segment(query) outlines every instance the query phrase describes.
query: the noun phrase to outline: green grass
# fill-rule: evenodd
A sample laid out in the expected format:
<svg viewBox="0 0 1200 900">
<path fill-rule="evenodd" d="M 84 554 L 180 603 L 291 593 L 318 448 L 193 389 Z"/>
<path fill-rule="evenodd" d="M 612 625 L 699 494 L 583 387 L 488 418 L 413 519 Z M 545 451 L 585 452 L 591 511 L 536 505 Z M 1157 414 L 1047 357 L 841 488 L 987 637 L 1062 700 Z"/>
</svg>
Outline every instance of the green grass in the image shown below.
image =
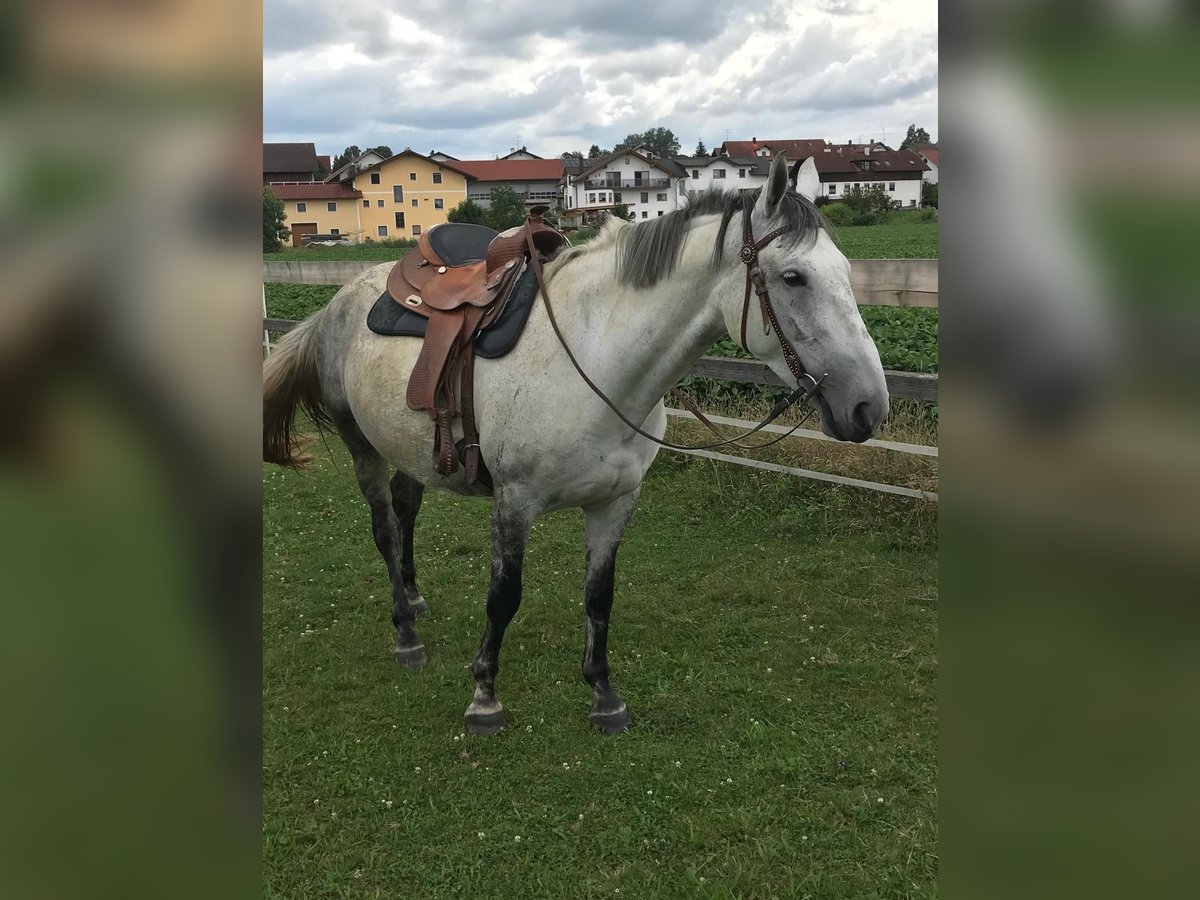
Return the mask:
<svg viewBox="0 0 1200 900">
<path fill-rule="evenodd" d="M 474 686 L 467 667 L 481 635 L 488 568 L 488 504 L 430 492 L 417 525 L 418 576 L 434 617 L 418 622 L 431 664 L 419 674 L 392 665 L 387 581 L 345 450 L 332 438 L 333 451 L 306 474 L 264 469 L 264 896 L 271 898 L 344 897 L 934 897 L 937 871 L 936 704 L 936 511 L 928 505 L 663 454 L 652 470 L 619 559 L 611 644 L 614 685 L 632 710 L 632 731 L 609 739 L 586 726 L 590 691 L 578 675 L 581 652 L 582 518 L 578 511 L 553 514 L 537 524 L 527 557 L 524 603 L 506 638 L 498 689 L 511 726 L 493 739 L 463 736 L 462 715 Z"/>
<path fill-rule="evenodd" d="M 939 226 L 937 222 L 920 223 L 916 222 L 896 221 L 884 225 L 866 226 L 848 226 L 835 229 L 835 240 L 844 254 L 850 259 L 938 258 L 939 252 L 938 242 Z"/>
</svg>

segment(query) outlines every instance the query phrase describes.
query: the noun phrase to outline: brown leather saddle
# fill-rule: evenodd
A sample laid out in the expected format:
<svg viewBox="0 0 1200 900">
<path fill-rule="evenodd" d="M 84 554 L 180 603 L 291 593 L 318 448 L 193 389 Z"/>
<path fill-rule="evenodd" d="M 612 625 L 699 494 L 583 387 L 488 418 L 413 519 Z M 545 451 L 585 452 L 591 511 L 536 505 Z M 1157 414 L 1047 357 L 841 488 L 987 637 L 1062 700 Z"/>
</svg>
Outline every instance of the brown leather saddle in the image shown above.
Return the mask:
<svg viewBox="0 0 1200 900">
<path fill-rule="evenodd" d="M 502 234 L 481 226 L 455 222 L 436 226 L 421 234 L 416 247 L 399 260 L 388 276 L 387 289 L 392 299 L 408 310 L 428 320 L 422 347 L 409 380 L 406 400 L 411 409 L 428 411 L 435 428 L 434 470 L 447 477 L 462 464 L 467 481 L 491 486 L 491 478 L 480 458 L 479 441 L 473 406 L 475 338 L 499 316 L 523 269 L 532 243 L 542 262 L 554 257 L 567 239 L 541 219 L 548 207 L 534 207 L 525 224 Z M 463 438 L 454 442 L 450 423 L 457 415 L 462 417 Z"/>
</svg>

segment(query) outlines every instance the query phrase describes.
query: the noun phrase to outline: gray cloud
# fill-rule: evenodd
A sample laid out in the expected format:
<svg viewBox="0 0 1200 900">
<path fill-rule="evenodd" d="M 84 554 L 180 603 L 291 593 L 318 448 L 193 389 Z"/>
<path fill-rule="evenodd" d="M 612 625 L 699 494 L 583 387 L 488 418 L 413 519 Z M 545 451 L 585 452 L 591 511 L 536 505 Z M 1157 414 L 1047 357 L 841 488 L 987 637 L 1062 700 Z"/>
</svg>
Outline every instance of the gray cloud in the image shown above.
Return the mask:
<svg viewBox="0 0 1200 900">
<path fill-rule="evenodd" d="M 661 124 L 673 129 L 688 152 L 700 137 L 712 148 L 727 136 L 826 137 L 839 140 L 920 120 L 936 137 L 936 15 L 926 14 L 907 28 L 879 22 L 871 4 L 832 0 L 757 0 L 737 6 L 692 0 L 662 0 L 653 4 L 616 0 L 598 4 L 547 4 L 525 0 L 498 0 L 490 4 L 412 0 L 395 7 L 368 0 L 334 10 L 292 0 L 264 0 L 264 129 L 268 140 L 316 140 L 321 151 L 336 153 L 350 143 L 444 150 L 462 158 L 491 157 L 520 141 L 542 155 L 615 143 L 629 132 Z M 416 25 L 393 27 L 393 13 Z"/>
</svg>

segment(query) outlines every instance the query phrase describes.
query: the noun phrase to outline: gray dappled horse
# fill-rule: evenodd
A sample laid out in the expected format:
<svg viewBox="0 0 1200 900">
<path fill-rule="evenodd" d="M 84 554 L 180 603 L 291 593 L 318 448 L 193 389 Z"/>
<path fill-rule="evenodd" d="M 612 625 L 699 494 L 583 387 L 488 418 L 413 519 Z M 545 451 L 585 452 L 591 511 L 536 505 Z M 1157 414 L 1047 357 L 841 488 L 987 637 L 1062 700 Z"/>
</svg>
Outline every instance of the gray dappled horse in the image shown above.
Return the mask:
<svg viewBox="0 0 1200 900">
<path fill-rule="evenodd" d="M 494 688 L 501 642 L 520 604 L 523 555 L 534 519 L 547 511 L 581 506 L 586 518 L 585 644 L 582 674 L 593 690 L 590 720 L 609 734 L 625 730 L 630 716 L 610 685 L 607 646 L 617 547 L 659 446 L 628 427 L 583 379 L 563 346 L 624 417 L 660 440 L 667 429 L 663 395 L 717 339 L 728 332 L 793 387 L 812 380 L 824 432 L 841 440 L 864 441 L 875 433 L 888 412 L 888 394 L 878 353 L 862 321 L 850 285 L 850 268 L 812 202 L 819 184 L 812 159 L 796 167 L 790 182 L 782 154 L 772 164 L 766 185 L 755 194 L 705 192 L 681 210 L 636 225 L 612 220 L 595 240 L 562 253 L 545 267 L 545 282 L 562 340 L 552 326 L 542 291 L 516 348 L 502 359 L 477 359 L 474 398 L 482 458 L 493 480 L 492 563 L 485 632 L 471 668 L 477 685 L 465 721 L 474 733 L 494 733 L 506 722 Z M 445 478 L 431 469 L 434 435 L 429 415 L 407 408 L 406 385 L 422 341 L 376 335 L 366 327 L 367 313 L 383 291 L 391 263 L 366 271 L 282 340 L 264 367 L 264 460 L 294 467 L 304 462 L 292 432 L 297 407 L 336 429 L 350 450 L 360 488 L 370 507 L 374 537 L 391 579 L 396 661 L 415 668 L 427 661 L 413 618 L 428 608 L 415 583 L 413 528 L 426 485 L 469 495 L 488 495 L 488 489 L 467 482 L 461 469 Z M 752 279 L 763 310 L 745 328 Z"/>
</svg>

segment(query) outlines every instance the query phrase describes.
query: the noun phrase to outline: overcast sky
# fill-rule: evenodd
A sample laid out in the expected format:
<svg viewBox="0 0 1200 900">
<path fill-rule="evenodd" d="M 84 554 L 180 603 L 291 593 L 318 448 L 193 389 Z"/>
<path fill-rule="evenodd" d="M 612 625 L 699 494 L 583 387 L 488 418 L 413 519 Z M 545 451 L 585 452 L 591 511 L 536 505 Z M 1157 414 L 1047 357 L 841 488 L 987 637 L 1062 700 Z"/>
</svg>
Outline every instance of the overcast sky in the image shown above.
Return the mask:
<svg viewBox="0 0 1200 900">
<path fill-rule="evenodd" d="M 522 144 L 545 158 L 597 144 L 608 149 L 630 132 L 661 125 L 672 129 L 688 154 L 701 138 L 710 150 L 726 139 L 772 138 L 883 139 L 897 147 L 909 123 L 923 126 L 937 139 L 937 0 L 740 0 L 734 4 L 707 0 L 495 0 L 467 3 L 456 0 L 353 0 L 345 5 L 296 0 L 264 0 L 264 140 L 315 142 L 320 153 L 338 154 L 346 145 L 408 147 L 424 154 L 438 149 L 462 159 L 491 158 Z"/>
</svg>

